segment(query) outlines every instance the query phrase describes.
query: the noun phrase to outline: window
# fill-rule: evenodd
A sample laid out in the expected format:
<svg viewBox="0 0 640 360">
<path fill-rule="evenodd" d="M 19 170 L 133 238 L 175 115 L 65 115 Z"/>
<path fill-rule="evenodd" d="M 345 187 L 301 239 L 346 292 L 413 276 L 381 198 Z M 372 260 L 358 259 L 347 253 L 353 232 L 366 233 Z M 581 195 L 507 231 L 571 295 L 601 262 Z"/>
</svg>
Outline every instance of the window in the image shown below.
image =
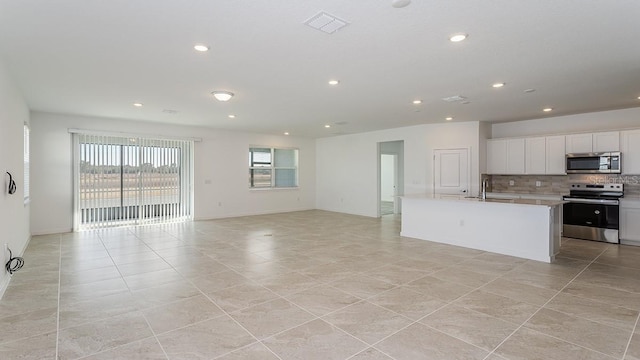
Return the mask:
<svg viewBox="0 0 640 360">
<path fill-rule="evenodd" d="M 24 182 L 23 187 L 24 199 L 25 205 L 29 200 L 30 193 L 29 189 L 30 175 L 29 177 L 30 171 L 30 130 L 27 124 L 24 124 L 24 131 L 23 135 L 24 141 L 24 147 L 23 151 L 24 159 Z"/>
<path fill-rule="evenodd" d="M 158 139 L 138 137 L 131 138 L 105 135 L 75 133 L 74 137 L 76 153 L 75 172 L 76 195 L 74 227 L 78 230 L 92 229 L 123 225 L 173 222 L 191 219 L 192 209 L 192 175 L 193 141 L 188 140 Z"/>
<path fill-rule="evenodd" d="M 249 188 L 290 188 L 298 186 L 298 149 L 263 148 L 256 147 L 249 149 Z"/>
</svg>

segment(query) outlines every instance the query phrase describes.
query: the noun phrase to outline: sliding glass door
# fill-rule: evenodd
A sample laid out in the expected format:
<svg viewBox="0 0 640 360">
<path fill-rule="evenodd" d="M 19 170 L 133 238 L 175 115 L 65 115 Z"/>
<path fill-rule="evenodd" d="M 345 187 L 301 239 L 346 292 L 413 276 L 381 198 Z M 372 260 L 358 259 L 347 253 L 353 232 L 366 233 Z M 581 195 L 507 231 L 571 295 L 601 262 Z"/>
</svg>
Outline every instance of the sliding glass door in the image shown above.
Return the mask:
<svg viewBox="0 0 640 360">
<path fill-rule="evenodd" d="M 74 229 L 79 230 L 157 222 L 171 222 L 192 219 L 192 179 L 193 141 L 121 137 L 76 133 L 74 137 L 75 169 L 75 218 Z"/>
</svg>

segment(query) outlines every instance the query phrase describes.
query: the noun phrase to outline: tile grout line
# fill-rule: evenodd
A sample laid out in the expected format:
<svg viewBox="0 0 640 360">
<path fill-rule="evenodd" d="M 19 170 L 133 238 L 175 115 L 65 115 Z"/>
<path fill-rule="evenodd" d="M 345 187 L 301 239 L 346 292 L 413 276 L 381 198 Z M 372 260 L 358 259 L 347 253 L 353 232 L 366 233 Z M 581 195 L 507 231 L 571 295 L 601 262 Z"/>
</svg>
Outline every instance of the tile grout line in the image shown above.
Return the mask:
<svg viewBox="0 0 640 360">
<path fill-rule="evenodd" d="M 640 318 L 640 312 L 638 316 L 636 319 L 636 321 L 632 330 L 628 341 L 623 354 L 622 359 L 625 359 L 627 354 L 633 338 L 636 330 L 637 329 Z"/>
<path fill-rule="evenodd" d="M 58 271 L 58 292 L 57 303 L 56 326 L 56 336 L 55 355 L 55 359 L 59 359 L 59 348 L 60 326 L 60 310 L 61 288 L 61 283 L 62 261 L 62 235 L 60 235 L 58 239 L 59 243 L 59 248 Z"/>
<path fill-rule="evenodd" d="M 531 315 L 521 324 L 509 335 L 492 350 L 483 360 L 486 360 L 501 346 L 509 339 L 518 331 L 530 320 L 541 310 L 555 298 L 586 270 L 591 264 L 595 263 L 600 256 L 606 252 L 607 248 L 605 248 L 593 259 L 577 274 L 566 284 L 559 290 L 549 299 L 543 304 Z M 594 351 L 593 349 L 591 349 L 575 344 L 573 344 L 579 347 Z M 571 342 L 565 340 L 559 339 L 570 344 Z M 595 350 L 596 352 L 600 353 L 600 351 Z M 554 335 L 550 337 L 556 338 Z M 543 333 L 542 334 L 549 336 L 551 336 Z"/>
</svg>

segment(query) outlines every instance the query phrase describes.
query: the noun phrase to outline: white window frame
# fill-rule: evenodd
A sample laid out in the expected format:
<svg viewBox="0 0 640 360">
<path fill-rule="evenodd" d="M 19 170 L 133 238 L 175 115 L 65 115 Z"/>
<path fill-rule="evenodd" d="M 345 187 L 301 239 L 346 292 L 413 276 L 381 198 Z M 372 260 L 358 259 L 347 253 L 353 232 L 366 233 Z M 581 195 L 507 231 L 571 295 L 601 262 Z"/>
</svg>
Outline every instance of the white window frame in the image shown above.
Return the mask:
<svg viewBox="0 0 640 360">
<path fill-rule="evenodd" d="M 249 165 L 250 174 L 248 186 L 250 190 L 267 190 L 290 189 L 299 189 L 299 148 L 283 147 L 259 146 L 252 146 L 249 147 L 249 154 L 250 156 L 253 149 L 269 149 L 271 153 L 271 161 L 270 166 L 251 166 L 251 162 Z M 295 150 L 295 166 L 291 167 L 275 166 L 275 150 Z M 251 170 L 269 170 L 271 174 L 270 179 L 272 184 L 269 186 L 258 187 L 252 186 L 251 175 L 252 177 Z M 276 170 L 295 170 L 295 186 L 276 186 Z"/>
</svg>

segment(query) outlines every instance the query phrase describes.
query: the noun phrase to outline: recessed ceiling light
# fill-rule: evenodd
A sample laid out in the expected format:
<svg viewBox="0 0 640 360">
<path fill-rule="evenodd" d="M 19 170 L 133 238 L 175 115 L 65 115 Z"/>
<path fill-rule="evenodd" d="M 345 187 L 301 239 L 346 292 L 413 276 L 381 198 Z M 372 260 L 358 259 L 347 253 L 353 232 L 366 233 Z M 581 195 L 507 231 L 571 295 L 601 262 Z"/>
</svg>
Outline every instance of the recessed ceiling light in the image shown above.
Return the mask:
<svg viewBox="0 0 640 360">
<path fill-rule="evenodd" d="M 494 88 L 500 88 L 505 86 L 505 83 L 495 83 L 491 86 Z"/>
<path fill-rule="evenodd" d="M 138 102 L 131 104 L 136 107 L 142 107 L 143 105 L 142 103 Z"/>
<path fill-rule="evenodd" d="M 420 104 L 422 103 L 422 100 L 415 100 L 414 99 L 413 104 L 417 104 L 415 105 Z"/>
<path fill-rule="evenodd" d="M 326 128 L 330 128 L 332 126 L 328 124 L 327 124 L 323 126 Z"/>
<path fill-rule="evenodd" d="M 549 108 L 551 107 L 547 108 L 544 108 L 543 111 L 545 112 L 549 112 L 553 110 L 553 108 Z"/>
<path fill-rule="evenodd" d="M 639 95 L 637 99 L 639 99 L 640 101 L 640 97 Z"/>
<path fill-rule="evenodd" d="M 459 42 L 464 40 L 469 36 L 466 34 L 454 34 L 448 39 L 452 42 Z"/>
<path fill-rule="evenodd" d="M 449 121 L 453 120 L 453 117 L 446 117 L 445 120 Z"/>
<path fill-rule="evenodd" d="M 232 114 L 228 115 L 228 119 L 229 118 L 233 119 L 236 118 L 236 116 Z"/>
<path fill-rule="evenodd" d="M 220 101 L 225 102 L 231 99 L 234 95 L 232 92 L 226 91 L 216 91 L 212 92 L 212 94 L 216 99 Z"/>
<path fill-rule="evenodd" d="M 284 135 L 290 135 L 289 132 L 284 132 Z"/>
<path fill-rule="evenodd" d="M 338 85 L 340 83 L 339 80 L 331 80 L 327 82 L 331 85 Z"/>
<path fill-rule="evenodd" d="M 205 52 L 209 50 L 209 47 L 205 45 L 201 44 L 196 44 L 194 47 L 195 50 L 201 52 Z"/>
</svg>

